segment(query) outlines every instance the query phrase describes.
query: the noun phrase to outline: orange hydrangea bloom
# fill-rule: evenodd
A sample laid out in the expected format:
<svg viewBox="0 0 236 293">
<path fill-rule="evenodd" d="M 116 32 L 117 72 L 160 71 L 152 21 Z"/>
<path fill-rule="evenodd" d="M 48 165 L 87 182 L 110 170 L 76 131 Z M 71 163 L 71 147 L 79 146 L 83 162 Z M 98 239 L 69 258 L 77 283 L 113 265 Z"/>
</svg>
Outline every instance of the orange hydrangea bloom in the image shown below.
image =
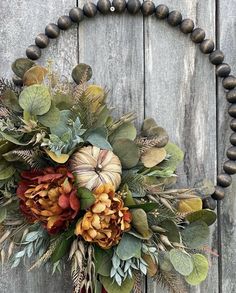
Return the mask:
<svg viewBox="0 0 236 293">
<path fill-rule="evenodd" d="M 94 194 L 96 198 L 95 202 L 85 214 L 83 218 L 79 220 L 76 226 L 75 234 L 83 237 L 85 241 L 97 243 L 101 247 L 104 249 L 108 249 L 112 246 L 118 244 L 119 241 L 123 232 L 130 230 L 132 217 L 130 212 L 128 208 L 124 207 L 124 203 L 120 195 L 116 193 L 114 187 L 108 184 L 106 184 L 99 187 L 95 190 Z"/>
<path fill-rule="evenodd" d="M 65 166 L 55 168 L 49 167 L 37 172 L 33 171 L 26 171 L 21 173 L 22 180 L 19 184 L 17 190 L 17 195 L 20 199 L 20 209 L 29 221 L 34 222 L 42 222 L 49 233 L 53 234 L 58 232 L 67 227 L 70 221 L 71 221 L 75 218 L 79 211 L 80 205 L 77 195 L 77 190 L 73 187 L 74 179 L 73 175 L 69 172 Z"/>
</svg>

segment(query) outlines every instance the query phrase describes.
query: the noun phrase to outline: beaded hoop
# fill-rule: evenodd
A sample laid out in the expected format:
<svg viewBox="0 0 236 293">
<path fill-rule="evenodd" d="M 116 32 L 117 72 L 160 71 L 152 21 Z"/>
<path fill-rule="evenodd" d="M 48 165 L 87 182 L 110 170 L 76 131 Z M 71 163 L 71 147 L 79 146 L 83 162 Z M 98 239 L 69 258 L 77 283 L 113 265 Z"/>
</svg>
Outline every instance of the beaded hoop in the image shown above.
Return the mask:
<svg viewBox="0 0 236 293">
<path fill-rule="evenodd" d="M 228 63 L 223 63 L 224 59 L 224 55 L 222 51 L 216 48 L 214 42 L 209 39 L 205 39 L 205 31 L 201 28 L 194 28 L 194 22 L 190 19 L 182 19 L 182 14 L 176 10 L 170 12 L 168 7 L 162 4 L 157 6 L 151 1 L 147 0 L 142 3 L 138 0 L 128 0 L 128 3 L 124 0 L 113 0 L 112 3 L 108 0 L 99 0 L 96 5 L 90 2 L 85 4 L 82 9 L 76 7 L 71 9 L 68 16 L 64 15 L 59 18 L 57 24 L 51 23 L 46 26 L 45 30 L 45 34 L 39 34 L 35 40 L 35 45 L 30 45 L 26 50 L 26 56 L 31 60 L 38 60 L 41 56 L 41 50 L 47 47 L 51 39 L 57 38 L 60 34 L 60 30 L 67 30 L 75 23 L 79 24 L 85 17 L 92 18 L 99 12 L 104 15 L 112 13 L 122 13 L 127 10 L 131 15 L 135 15 L 141 11 L 144 16 L 149 16 L 155 14 L 156 17 L 161 20 L 166 20 L 170 26 L 177 27 L 185 34 L 190 34 L 190 37 L 193 42 L 199 45 L 200 49 L 203 54 L 209 54 L 209 61 L 216 66 L 216 75 L 222 78 L 222 85 L 226 91 L 227 89 L 226 98 L 230 105 L 228 109 L 228 115 L 233 118 L 230 123 L 230 128 L 234 131 L 230 137 L 230 146 L 227 151 L 227 156 L 228 160 L 224 162 L 222 173 L 217 176 L 217 184 L 214 192 L 211 197 L 216 200 L 223 200 L 225 193 L 223 189 L 230 186 L 232 182 L 231 175 L 236 173 L 236 76 L 230 75 L 231 69 Z M 204 207 L 206 208 L 212 206 L 211 198 L 206 198 L 204 202 Z M 22 80 L 17 77 L 13 77 L 14 83 L 18 86 L 22 86 Z"/>
</svg>

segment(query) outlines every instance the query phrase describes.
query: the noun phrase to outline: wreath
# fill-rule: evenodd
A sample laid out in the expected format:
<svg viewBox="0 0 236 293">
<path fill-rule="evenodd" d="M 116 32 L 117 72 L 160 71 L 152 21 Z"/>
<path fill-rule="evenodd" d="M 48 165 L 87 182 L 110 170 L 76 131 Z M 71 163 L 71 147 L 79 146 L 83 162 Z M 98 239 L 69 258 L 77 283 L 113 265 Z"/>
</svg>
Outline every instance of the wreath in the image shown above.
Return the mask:
<svg viewBox="0 0 236 293">
<path fill-rule="evenodd" d="M 224 189 L 232 183 L 231 175 L 236 173 L 236 106 L 236 78 L 230 74 L 231 68 L 224 60 L 224 54 L 218 49 L 214 50 L 214 41 L 205 38 L 205 31 L 200 28 L 195 28 L 192 19 L 183 19 L 180 11 L 170 11 L 166 5 L 155 6 L 153 2 L 149 0 L 142 3 L 138 0 L 112 0 L 112 6 L 109 0 L 99 0 L 97 4 L 86 3 L 82 10 L 78 8 L 71 9 L 69 15 L 60 17 L 57 24 L 46 25 L 45 34 L 39 34 L 35 40 L 35 45 L 30 45 L 26 51 L 27 58 L 19 58 L 11 65 L 15 75 L 12 82 L 5 79 L 0 79 L 0 253 L 2 263 L 7 260 L 14 269 L 27 258 L 32 260 L 31 270 L 44 266 L 48 272 L 62 272 L 67 258 L 71 265 L 71 275 L 74 286 L 74 292 L 117 293 L 142 292 L 142 276 L 148 276 L 174 293 L 185 293 L 185 284 L 198 285 L 206 279 L 209 266 L 206 254 L 218 255 L 208 247 L 209 226 L 215 222 L 217 216 L 214 212 L 216 201 L 224 198 L 225 193 Z M 223 165 L 223 172 L 217 176 L 217 186 L 207 179 L 198 182 L 192 187 L 177 187 L 178 167 L 184 159 L 184 154 L 178 146 L 169 140 L 168 133 L 151 118 L 145 118 L 140 132 L 135 127 L 135 113 L 128 113 L 119 118 L 112 116 L 112 110 L 107 103 L 108 90 L 89 82 L 92 76 L 91 66 L 81 63 L 72 70 L 72 79 L 58 76 L 54 71 L 52 61 L 48 62 L 44 67 L 34 62 L 41 57 L 41 49 L 48 47 L 50 39 L 58 38 L 61 30 L 68 30 L 73 23 L 80 23 L 85 17 L 93 17 L 98 13 L 107 14 L 111 12 L 121 13 L 127 10 L 131 14 L 137 14 L 140 10 L 144 16 L 155 15 L 159 19 L 166 19 L 171 26 L 178 26 L 184 34 L 190 34 L 191 40 L 198 44 L 203 54 L 209 54 L 209 61 L 216 66 L 216 75 L 223 78 L 223 86 L 227 93 L 226 98 L 230 104 L 228 112 L 231 117 L 230 127 L 234 131 L 230 138 L 231 147 L 227 151 L 228 160 Z"/>
<path fill-rule="evenodd" d="M 2 259 L 5 251 L 13 269 L 28 257 L 34 260 L 30 270 L 45 265 L 50 272 L 61 271 L 64 265 L 64 257 L 69 258 L 75 292 L 101 292 L 102 286 L 104 291 L 128 293 L 133 289 L 141 288 L 142 277 L 147 275 L 174 292 L 184 292 L 182 279 L 192 285 L 197 285 L 207 278 L 208 261 L 205 255 L 209 250 L 207 246 L 209 227 L 216 219 L 216 215 L 211 209 L 203 209 L 203 199 L 214 192 L 214 185 L 206 179 L 191 188 L 176 188 L 177 175 L 175 171 L 185 156 L 178 146 L 170 141 L 167 132 L 151 118 L 145 119 L 140 134 L 134 125 L 135 113 L 128 113 L 119 118 L 114 118 L 106 100 L 109 91 L 97 85 L 88 83 L 92 75 L 92 68 L 85 64 L 79 64 L 71 71 L 74 83 L 55 74 L 50 61 L 45 68 L 28 59 L 20 58 L 13 63 L 12 68 L 16 75 L 22 78 L 24 86 L 20 89 L 8 81 L 1 79 L 0 133 L 1 137 L 0 145 L 1 163 L 0 167 L 1 201 L 0 215 L 1 225 L 1 251 Z"/>
</svg>

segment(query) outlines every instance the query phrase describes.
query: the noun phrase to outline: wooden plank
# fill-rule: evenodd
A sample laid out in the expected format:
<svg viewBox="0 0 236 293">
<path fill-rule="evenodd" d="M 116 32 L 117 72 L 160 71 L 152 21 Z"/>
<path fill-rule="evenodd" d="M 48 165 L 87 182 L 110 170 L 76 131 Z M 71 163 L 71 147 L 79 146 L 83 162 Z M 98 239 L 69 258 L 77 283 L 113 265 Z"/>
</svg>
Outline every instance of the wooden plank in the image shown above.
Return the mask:
<svg viewBox="0 0 236 293">
<path fill-rule="evenodd" d="M 236 205 L 236 199 L 235 195 L 236 185 L 236 177 L 233 175 L 233 183 L 231 187 L 226 189 L 226 195 L 221 204 L 221 234 L 222 240 L 221 244 L 222 248 L 222 275 L 221 292 L 236 292 L 236 285 L 235 281 L 236 277 L 236 272 L 235 268 L 236 262 Z M 219 0 L 218 17 L 219 29 L 218 33 L 219 47 L 225 54 L 225 61 L 231 65 L 232 69 L 232 74 L 235 74 L 236 70 L 235 57 L 236 33 L 235 18 L 236 2 L 232 0 L 227 1 Z M 228 107 L 230 105 L 225 98 L 225 92 L 221 84 L 221 80 L 219 80 L 218 95 L 218 149 L 219 153 L 218 158 L 218 168 L 219 172 L 222 172 L 222 164 L 226 159 L 225 155 L 227 149 L 230 145 L 229 138 L 232 132 L 229 126 L 231 119 L 227 113 Z"/>
<path fill-rule="evenodd" d="M 137 125 L 140 126 L 144 117 L 144 82 L 143 33 L 143 19 L 141 14 L 135 17 L 125 14 L 119 15 L 113 14 L 114 15 L 103 16 L 99 14 L 93 19 L 88 19 L 80 25 L 79 32 L 79 61 L 92 65 L 94 76 L 92 81 L 106 87 L 110 90 L 109 98 L 109 102 L 114 109 L 114 115 L 117 117 L 125 113 L 133 111 L 137 113 Z M 145 283 L 144 281 L 142 287 L 142 292 L 145 292 Z M 84 1 L 79 4 L 83 5 Z"/>
<path fill-rule="evenodd" d="M 26 47 L 33 43 L 36 35 L 44 30 L 45 25 L 51 22 L 56 22 L 58 17 L 63 14 L 68 13 L 69 9 L 76 5 L 76 0 L 49 1 L 45 0 L 33 0 L 29 1 L 25 0 L 14 0 L 10 1 L 0 1 L 0 8 L 1 13 L 0 24 L 0 70 L 1 76 L 9 78 L 12 76 L 10 65 L 17 58 L 24 56 Z M 15 270 L 4 267 L 1 272 L 0 279 L 0 293 L 15 292 L 29 293 L 56 292 L 60 293 L 65 292 L 71 292 L 70 273 L 69 269 L 66 270 L 62 278 L 58 273 L 52 277 L 46 272 L 44 267 L 31 273 L 27 272 L 28 267 L 22 266 Z M 77 61 L 77 30 L 75 29 L 65 33 L 62 33 L 60 39 L 51 41 L 50 48 L 44 51 L 41 61 L 43 63 L 50 58 L 55 60 L 55 67 L 61 73 L 68 75 L 74 65 Z"/>
<path fill-rule="evenodd" d="M 205 177 L 214 180 L 216 173 L 216 122 L 215 82 L 214 69 L 208 62 L 208 58 L 200 53 L 198 46 L 194 45 L 189 38 L 181 33 L 178 28 L 172 28 L 164 21 L 157 20 L 155 17 L 145 19 L 145 116 L 155 117 L 160 125 L 167 129 L 170 135 L 171 140 L 179 144 L 185 152 L 185 162 L 179 170 L 179 181 L 181 186 L 192 185 Z M 206 29 L 207 38 L 214 38 L 215 14 L 214 1 L 184 1 L 166 0 L 164 4 L 169 5 L 170 10 L 178 10 L 182 12 L 184 18 L 192 18 L 196 25 Z M 218 292 L 217 265 L 217 258 L 210 256 L 211 268 L 208 278 L 200 287 L 196 288 L 191 287 L 188 292 Z M 216 235 L 217 231 L 215 226 L 212 231 L 209 246 L 213 249 L 217 248 Z M 148 282 L 148 292 L 166 292 L 151 282 Z"/>
</svg>

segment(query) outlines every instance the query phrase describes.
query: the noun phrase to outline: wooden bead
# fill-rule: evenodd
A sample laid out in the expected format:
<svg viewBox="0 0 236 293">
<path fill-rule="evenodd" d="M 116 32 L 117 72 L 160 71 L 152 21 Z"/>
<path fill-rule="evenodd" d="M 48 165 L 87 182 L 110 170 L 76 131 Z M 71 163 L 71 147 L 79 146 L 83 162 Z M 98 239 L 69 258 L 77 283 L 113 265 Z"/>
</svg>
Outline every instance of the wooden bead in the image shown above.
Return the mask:
<svg viewBox="0 0 236 293">
<path fill-rule="evenodd" d="M 35 44 L 40 48 L 45 48 L 47 47 L 49 43 L 49 38 L 44 34 L 42 33 L 38 35 L 35 39 Z"/>
<path fill-rule="evenodd" d="M 114 0 L 112 1 L 112 5 L 115 9 L 115 12 L 120 13 L 124 12 L 126 8 L 126 1 L 124 0 Z"/>
<path fill-rule="evenodd" d="M 182 15 L 179 11 L 175 10 L 173 11 L 171 11 L 168 16 L 167 19 L 168 23 L 172 26 L 178 26 L 182 21 Z"/>
<path fill-rule="evenodd" d="M 12 77 L 12 80 L 15 85 L 20 87 L 23 86 L 23 82 L 22 78 L 19 77 L 15 75 Z"/>
<path fill-rule="evenodd" d="M 90 18 L 95 16 L 97 12 L 97 7 L 94 3 L 90 2 L 86 3 L 83 7 L 83 11 L 86 16 Z"/>
<path fill-rule="evenodd" d="M 234 161 L 235 159 L 236 161 L 236 147 L 234 146 L 233 146 L 229 148 L 228 149 L 226 153 L 226 154 L 229 159 Z"/>
<path fill-rule="evenodd" d="M 99 0 L 97 3 L 97 8 L 99 11 L 101 13 L 105 15 L 109 13 L 110 12 L 111 4 L 110 0 Z"/>
<path fill-rule="evenodd" d="M 181 32 L 183 32 L 185 34 L 191 33 L 192 32 L 194 28 L 194 24 L 193 20 L 189 19 L 185 19 L 181 22 L 180 27 Z"/>
<path fill-rule="evenodd" d="M 203 208 L 204 209 L 206 209 L 215 210 L 215 209 L 217 205 L 216 199 L 215 201 L 212 197 L 207 197 L 203 199 L 202 198 Z"/>
<path fill-rule="evenodd" d="M 224 88 L 228 90 L 230 90 L 236 87 L 236 77 L 232 75 L 228 75 L 230 76 L 224 78 L 222 82 Z"/>
<path fill-rule="evenodd" d="M 224 189 L 222 187 L 218 186 L 215 187 L 215 191 L 211 196 L 212 198 L 216 200 L 222 200 L 224 198 L 225 194 Z"/>
<path fill-rule="evenodd" d="M 72 21 L 70 17 L 65 15 L 63 16 L 62 16 L 58 19 L 58 23 L 57 23 L 59 28 L 62 30 L 66 30 L 70 28 L 72 25 Z"/>
<path fill-rule="evenodd" d="M 155 11 L 155 6 L 153 2 L 149 0 L 145 0 L 147 1 L 144 1 L 141 7 L 141 10 L 144 16 L 148 16 L 153 14 Z"/>
<path fill-rule="evenodd" d="M 236 103 L 233 104 L 229 107 L 228 112 L 231 117 L 236 118 Z"/>
<path fill-rule="evenodd" d="M 223 63 L 216 66 L 216 75 L 220 77 L 225 77 L 229 75 L 231 71 L 231 70 L 230 66 L 226 63 Z"/>
<path fill-rule="evenodd" d="M 217 65 L 221 64 L 224 60 L 224 55 L 222 51 L 220 50 L 216 50 L 214 51 L 209 55 L 209 59 L 212 64 Z"/>
<path fill-rule="evenodd" d="M 230 128 L 234 131 L 236 131 L 236 119 L 232 119 L 230 123 Z"/>
<path fill-rule="evenodd" d="M 162 4 L 160 6 L 159 4 L 156 8 L 156 12 L 155 13 L 157 18 L 160 19 L 164 19 L 168 17 L 169 13 L 169 9 L 166 5 Z"/>
<path fill-rule="evenodd" d="M 26 55 L 29 59 L 34 60 L 36 60 L 40 58 L 41 56 L 41 50 L 38 46 L 34 45 L 30 45 L 26 50 Z"/>
<path fill-rule="evenodd" d="M 47 25 L 45 29 L 45 33 L 49 38 L 53 39 L 58 37 L 60 33 L 60 29 L 59 28 L 56 24 L 52 23 L 51 23 Z"/>
<path fill-rule="evenodd" d="M 195 28 L 191 34 L 191 40 L 196 43 L 201 43 L 205 38 L 205 32 L 204 30 L 200 28 L 196 28 L 196 30 Z"/>
<path fill-rule="evenodd" d="M 72 21 L 78 24 L 84 19 L 84 15 L 83 10 L 77 7 L 73 8 L 72 8 L 69 13 L 69 17 L 70 17 Z"/>
<path fill-rule="evenodd" d="M 127 9 L 129 13 L 133 15 L 138 13 L 140 10 L 141 6 L 141 2 L 138 0 L 128 0 L 127 5 Z"/>
<path fill-rule="evenodd" d="M 222 187 L 227 187 L 231 185 L 232 181 L 232 177 L 230 175 L 222 173 L 223 174 L 219 174 L 217 177 L 217 184 Z"/>
<path fill-rule="evenodd" d="M 226 98 L 229 103 L 236 103 L 236 89 L 234 89 L 230 90 L 228 93 L 227 91 Z"/>
<path fill-rule="evenodd" d="M 226 173 L 232 175 L 230 174 L 235 174 L 236 172 L 236 161 L 230 160 L 229 160 L 225 162 L 223 166 L 223 168 Z"/>
<path fill-rule="evenodd" d="M 230 137 L 230 143 L 234 146 L 236 146 L 236 133 L 232 133 Z"/>
<path fill-rule="evenodd" d="M 205 39 L 205 41 L 204 39 L 202 43 L 201 41 L 200 48 L 201 52 L 205 54 L 209 54 L 210 53 L 214 50 L 214 46 L 215 46 L 213 41 L 209 39 Z"/>
</svg>

